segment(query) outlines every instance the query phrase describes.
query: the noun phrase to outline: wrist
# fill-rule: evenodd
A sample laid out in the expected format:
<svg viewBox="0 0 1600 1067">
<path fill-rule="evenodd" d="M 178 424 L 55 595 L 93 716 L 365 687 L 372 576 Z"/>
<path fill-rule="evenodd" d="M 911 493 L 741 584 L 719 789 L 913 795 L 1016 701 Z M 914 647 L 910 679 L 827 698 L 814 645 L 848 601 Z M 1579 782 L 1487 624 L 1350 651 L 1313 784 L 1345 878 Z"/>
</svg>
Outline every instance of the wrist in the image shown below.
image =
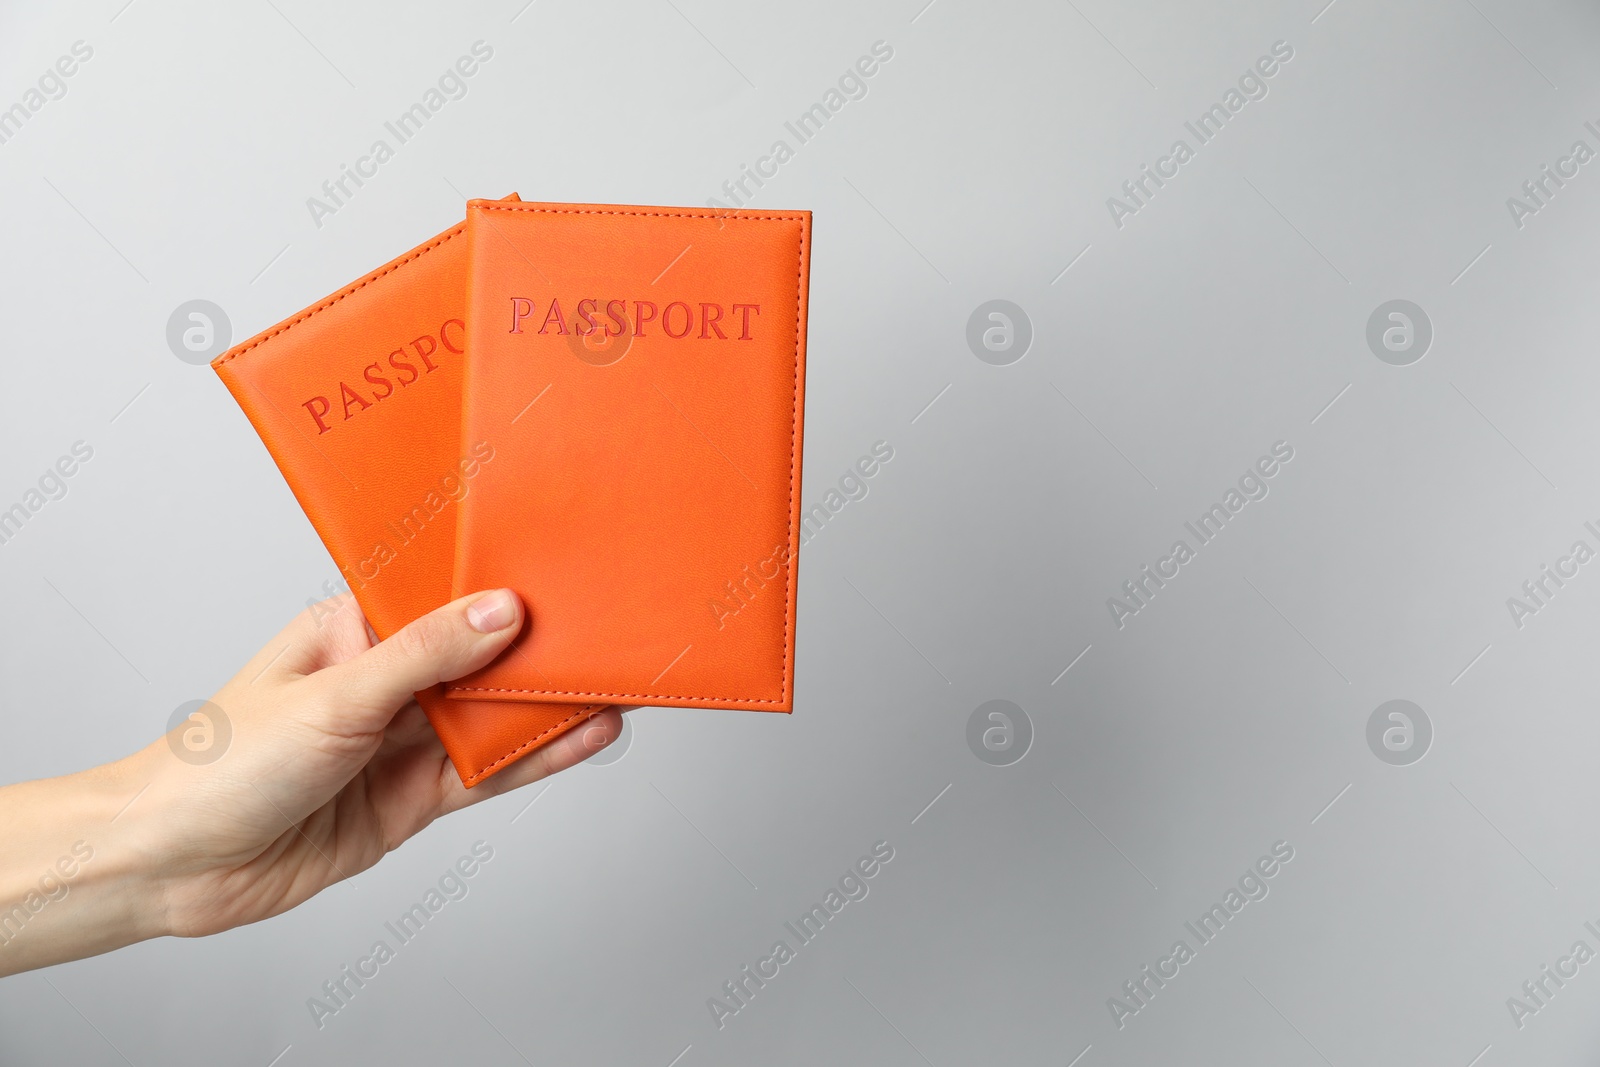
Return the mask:
<svg viewBox="0 0 1600 1067">
<path fill-rule="evenodd" d="M 155 745 L 109 764 L 85 772 L 74 785 L 82 792 L 87 828 L 94 832 L 85 840 L 96 851 L 93 861 L 83 866 L 95 889 L 116 893 L 126 904 L 118 925 L 132 934 L 127 943 L 174 934 L 170 903 L 174 883 L 181 879 L 181 848 L 171 837 L 172 821 L 165 810 L 170 803 L 170 783 L 163 780 L 164 751 L 155 753 Z"/>
<path fill-rule="evenodd" d="M 6 861 L 0 871 L 0 975 L 100 953 L 170 932 L 158 866 L 144 839 L 136 810 L 143 801 L 138 758 L 133 758 L 65 777 L 19 784 L 0 790 L 0 803 L 10 822 Z"/>
</svg>

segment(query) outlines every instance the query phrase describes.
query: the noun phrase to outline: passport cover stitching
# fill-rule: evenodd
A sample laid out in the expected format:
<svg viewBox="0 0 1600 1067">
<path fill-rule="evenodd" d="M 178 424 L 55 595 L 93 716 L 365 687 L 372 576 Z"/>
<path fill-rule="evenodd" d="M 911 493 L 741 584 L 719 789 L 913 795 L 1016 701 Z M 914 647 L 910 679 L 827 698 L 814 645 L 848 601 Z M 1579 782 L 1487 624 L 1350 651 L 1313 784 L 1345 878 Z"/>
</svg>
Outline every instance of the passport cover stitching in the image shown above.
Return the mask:
<svg viewBox="0 0 1600 1067">
<path fill-rule="evenodd" d="M 245 347 L 232 351 L 215 361 L 214 367 L 227 363 L 290 329 L 294 326 L 331 307 L 370 284 L 440 246 L 464 231 L 464 224 L 460 224 L 429 244 L 415 250 L 404 258 L 393 263 L 389 267 L 342 291 L 335 296 L 299 314 Z"/>
<path fill-rule="evenodd" d="M 543 732 L 468 776 L 464 783 L 467 787 L 473 785 L 502 765 L 516 759 L 539 744 L 544 738 L 559 731 L 581 716 L 593 713 L 605 705 L 580 705 L 578 711 L 548 728 Z"/>
</svg>

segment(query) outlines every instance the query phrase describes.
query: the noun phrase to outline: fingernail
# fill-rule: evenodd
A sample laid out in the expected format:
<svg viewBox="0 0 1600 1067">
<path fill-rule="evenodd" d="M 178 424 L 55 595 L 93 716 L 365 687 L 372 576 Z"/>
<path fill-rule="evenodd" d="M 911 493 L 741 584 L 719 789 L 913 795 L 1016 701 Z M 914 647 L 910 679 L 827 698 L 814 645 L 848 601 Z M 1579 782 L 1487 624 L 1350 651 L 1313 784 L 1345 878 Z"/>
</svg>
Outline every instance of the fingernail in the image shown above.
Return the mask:
<svg viewBox="0 0 1600 1067">
<path fill-rule="evenodd" d="M 498 632 L 511 624 L 516 616 L 516 604 L 514 596 L 510 591 L 501 589 L 491 592 L 480 598 L 469 606 L 466 613 L 470 625 L 479 632 L 487 634 Z"/>
</svg>

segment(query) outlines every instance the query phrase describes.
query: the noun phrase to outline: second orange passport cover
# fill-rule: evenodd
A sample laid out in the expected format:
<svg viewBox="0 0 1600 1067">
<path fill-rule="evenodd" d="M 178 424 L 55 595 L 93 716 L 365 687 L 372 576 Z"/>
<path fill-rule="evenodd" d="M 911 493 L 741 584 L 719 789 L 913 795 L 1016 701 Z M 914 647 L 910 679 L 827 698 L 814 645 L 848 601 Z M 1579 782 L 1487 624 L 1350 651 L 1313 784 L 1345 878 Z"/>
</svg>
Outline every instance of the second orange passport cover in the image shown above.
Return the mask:
<svg viewBox="0 0 1600 1067">
<path fill-rule="evenodd" d="M 453 598 L 450 587 L 457 510 L 476 495 L 486 473 L 508 463 L 495 446 L 500 436 L 461 439 L 461 385 L 464 359 L 467 250 L 462 225 L 457 225 L 292 317 L 216 358 L 214 368 L 256 429 L 348 583 L 379 639 Z M 472 786 L 582 722 L 594 705 L 448 700 L 441 687 L 417 696 L 465 785 Z"/>
<path fill-rule="evenodd" d="M 474 201 L 468 204 L 469 294 L 463 439 L 491 443 L 496 454 L 459 508 L 455 584 L 460 591 L 508 585 L 522 596 L 530 617 L 512 653 L 449 687 L 452 698 L 551 700 L 782 711 L 792 710 L 810 213 Z"/>
</svg>

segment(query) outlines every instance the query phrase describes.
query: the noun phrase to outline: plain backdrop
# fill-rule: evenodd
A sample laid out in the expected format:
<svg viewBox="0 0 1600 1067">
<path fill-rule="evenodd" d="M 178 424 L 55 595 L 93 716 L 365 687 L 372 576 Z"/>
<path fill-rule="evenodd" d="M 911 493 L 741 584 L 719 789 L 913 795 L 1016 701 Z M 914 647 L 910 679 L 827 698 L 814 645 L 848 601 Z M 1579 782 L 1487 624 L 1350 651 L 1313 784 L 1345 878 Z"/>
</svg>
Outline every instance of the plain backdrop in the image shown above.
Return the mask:
<svg viewBox="0 0 1600 1067">
<path fill-rule="evenodd" d="M 718 0 L 509 0 L 469 4 L 101 1 L 0 7 L 0 105 L 29 112 L 0 154 L 0 509 L 17 502 L 79 441 L 94 455 L 0 550 L 0 781 L 54 775 L 124 755 L 162 732 L 176 707 L 211 693 L 337 573 L 253 432 L 213 374 L 168 347 L 167 319 L 188 300 L 211 300 L 244 339 L 461 218 L 465 196 L 702 206 L 784 139 L 794 151 L 750 203 L 815 211 L 803 498 L 816 505 L 878 441 L 894 456 L 802 551 L 795 714 L 646 709 L 633 714 L 625 753 L 438 823 L 377 867 L 282 918 L 198 942 L 166 940 L 0 982 L 0 1060 L 7 1064 L 935 1064 L 1589 1064 L 1600 1048 L 1600 963 L 1529 1001 L 1521 989 L 1583 942 L 1600 951 L 1596 692 L 1600 562 L 1559 564 L 1600 519 L 1598 162 L 1576 162 L 1575 142 L 1600 152 L 1600 11 L 1577 0 L 1273 0 L 739 4 Z M 320 1027 L 308 1005 L 480 841 L 494 856 L 426 928 Z M 481 40 L 494 54 L 338 211 L 316 220 L 306 205 Z M 808 944 L 786 930 L 880 841 L 894 856 Z M 796 954 L 720 1028 L 707 1002 L 782 939 Z M 1274 470 L 1205 545 L 1186 529 L 1277 447 L 1293 450 Z M 1027 352 L 973 350 L 968 329 L 998 299 L 1027 317 Z M 1194 555 L 1121 620 L 1107 603 L 1183 539 Z M 81 40 L 93 53 L 32 109 L 27 94 Z M 1224 898 L 1274 845 L 1294 857 L 1235 901 Z M 878 41 L 893 50 L 863 87 L 828 96 Z M 832 99 L 827 125 L 802 145 L 784 124 Z M 1207 944 L 1187 928 L 1217 903 L 1230 919 Z M 1521 590 L 1548 565 L 1569 570 L 1533 604 Z M 1227 122 L 1203 143 L 1189 127 L 1216 104 Z M 1404 346 L 1421 313 L 1433 335 L 1425 353 Z"/>
</svg>

